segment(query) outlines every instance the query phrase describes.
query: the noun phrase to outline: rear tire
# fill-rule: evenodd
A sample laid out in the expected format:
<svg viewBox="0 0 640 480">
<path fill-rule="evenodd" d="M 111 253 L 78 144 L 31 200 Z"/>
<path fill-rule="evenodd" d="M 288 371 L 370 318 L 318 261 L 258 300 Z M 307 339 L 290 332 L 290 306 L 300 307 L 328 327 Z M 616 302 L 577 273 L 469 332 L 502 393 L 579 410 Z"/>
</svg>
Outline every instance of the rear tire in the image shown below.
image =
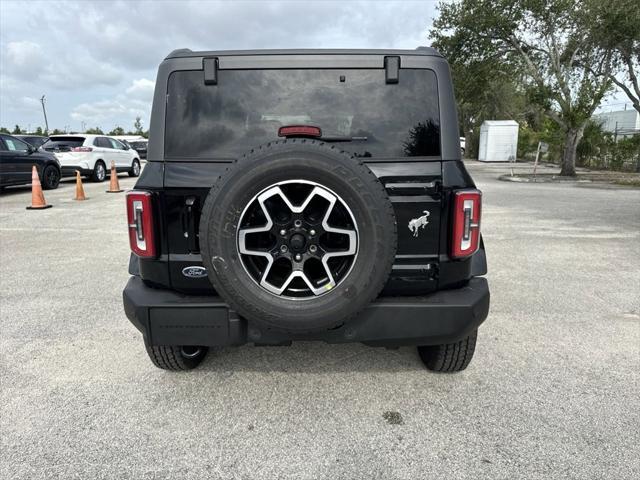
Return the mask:
<svg viewBox="0 0 640 480">
<path fill-rule="evenodd" d="M 60 172 L 58 168 L 52 165 L 49 165 L 44 168 L 42 175 L 42 180 L 41 182 L 43 190 L 50 190 L 55 189 L 58 187 L 60 179 Z"/>
<path fill-rule="evenodd" d="M 474 355 L 477 337 L 477 329 L 473 333 L 464 339 L 454 343 L 437 345 L 423 346 L 418 346 L 418 352 L 420 357 L 427 369 L 438 372 L 456 372 L 464 370 L 469 364 Z"/>
<path fill-rule="evenodd" d="M 161 369 L 173 371 L 184 371 L 196 368 L 206 356 L 208 349 L 207 347 L 179 346 L 152 346 L 146 345 L 146 349 L 150 359 L 155 366 Z"/>
<path fill-rule="evenodd" d="M 138 177 L 140 174 L 141 169 L 140 162 L 138 159 L 134 159 L 132 163 L 131 169 L 127 172 L 130 177 Z"/>
<path fill-rule="evenodd" d="M 99 160 L 95 163 L 93 171 L 91 175 L 91 180 L 94 182 L 103 182 L 106 178 L 106 166 L 102 160 Z"/>
</svg>

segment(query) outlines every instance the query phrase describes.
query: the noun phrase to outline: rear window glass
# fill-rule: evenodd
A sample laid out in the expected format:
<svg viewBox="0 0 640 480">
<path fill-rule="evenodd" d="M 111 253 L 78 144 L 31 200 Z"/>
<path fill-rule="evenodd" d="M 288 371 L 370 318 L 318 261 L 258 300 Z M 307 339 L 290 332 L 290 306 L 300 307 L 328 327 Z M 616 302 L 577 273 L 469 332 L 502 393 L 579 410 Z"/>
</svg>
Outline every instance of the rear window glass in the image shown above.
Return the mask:
<svg viewBox="0 0 640 480">
<path fill-rule="evenodd" d="M 48 151 L 70 151 L 72 148 L 82 146 L 85 140 L 85 137 L 52 137 L 43 144 L 42 148 Z"/>
<path fill-rule="evenodd" d="M 440 127 L 436 78 L 433 70 L 401 69 L 399 84 L 386 84 L 384 69 L 322 70 L 219 70 L 217 85 L 204 85 L 203 71 L 177 71 L 169 77 L 165 135 L 165 156 L 176 158 L 236 158 L 252 147 L 278 138 L 278 128 L 289 125 L 310 125 L 320 127 L 323 136 L 351 140 L 340 143 L 340 147 L 358 156 L 375 157 L 440 156 Z"/>
<path fill-rule="evenodd" d="M 29 137 L 25 136 L 20 136 L 22 137 L 17 137 L 37 148 L 44 144 L 47 140 L 47 138 L 45 137 L 33 136 Z"/>
</svg>

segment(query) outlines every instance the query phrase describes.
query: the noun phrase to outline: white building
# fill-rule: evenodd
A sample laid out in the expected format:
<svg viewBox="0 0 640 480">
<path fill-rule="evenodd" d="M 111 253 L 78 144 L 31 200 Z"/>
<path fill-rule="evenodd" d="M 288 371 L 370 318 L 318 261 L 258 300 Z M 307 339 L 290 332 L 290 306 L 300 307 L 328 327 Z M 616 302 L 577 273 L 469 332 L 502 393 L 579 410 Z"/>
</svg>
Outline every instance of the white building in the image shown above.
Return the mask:
<svg viewBox="0 0 640 480">
<path fill-rule="evenodd" d="M 618 139 L 640 132 L 640 113 L 633 108 L 630 109 L 606 112 L 604 112 L 594 115 L 593 118 L 596 122 L 600 123 L 605 131 L 617 134 Z"/>
<path fill-rule="evenodd" d="M 487 120 L 482 123 L 480 130 L 480 135 L 478 161 L 494 162 L 516 161 L 519 125 L 516 121 L 510 120 Z"/>
</svg>

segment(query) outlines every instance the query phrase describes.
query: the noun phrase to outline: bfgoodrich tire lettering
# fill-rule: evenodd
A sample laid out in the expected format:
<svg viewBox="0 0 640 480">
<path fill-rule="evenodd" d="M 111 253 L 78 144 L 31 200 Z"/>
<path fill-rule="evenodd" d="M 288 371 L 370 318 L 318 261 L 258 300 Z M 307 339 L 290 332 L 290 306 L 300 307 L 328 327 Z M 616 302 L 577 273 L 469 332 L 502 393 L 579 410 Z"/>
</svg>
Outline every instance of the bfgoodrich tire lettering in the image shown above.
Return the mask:
<svg viewBox="0 0 640 480">
<path fill-rule="evenodd" d="M 386 282 L 394 260 L 396 249 L 396 225 L 392 206 L 382 185 L 367 167 L 335 146 L 312 140 L 295 139 L 269 143 L 252 151 L 233 164 L 212 188 L 204 205 L 200 225 L 201 244 L 204 262 L 213 286 L 233 308 L 246 318 L 271 328 L 296 332 L 315 331 L 334 327 L 350 319 L 376 298 Z M 358 237 L 358 253 L 348 275 L 327 293 L 302 299 L 276 295 L 259 286 L 243 266 L 238 249 L 238 231 L 240 219 L 248 204 L 257 194 L 275 184 L 293 180 L 303 180 L 319 185 L 336 194 L 350 209 L 357 225 Z"/>
</svg>

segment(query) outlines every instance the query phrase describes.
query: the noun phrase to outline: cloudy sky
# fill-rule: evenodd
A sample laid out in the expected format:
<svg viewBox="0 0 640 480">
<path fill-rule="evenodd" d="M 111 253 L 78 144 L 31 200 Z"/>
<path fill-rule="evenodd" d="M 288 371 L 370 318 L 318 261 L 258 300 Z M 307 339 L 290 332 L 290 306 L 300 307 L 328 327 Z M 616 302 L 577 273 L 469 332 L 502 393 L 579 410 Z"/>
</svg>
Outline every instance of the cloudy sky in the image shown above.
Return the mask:
<svg viewBox="0 0 640 480">
<path fill-rule="evenodd" d="M 140 115 L 147 126 L 157 66 L 171 50 L 185 47 L 197 50 L 271 48 L 413 48 L 427 43 L 427 32 L 435 11 L 435 2 L 300 2 L 278 1 L 274 2 L 152 1 L 13 2 L 2 0 L 0 4 L 0 125 L 12 128 L 16 124 L 34 129 L 44 123 L 39 98 L 45 94 L 50 128 L 79 130 L 84 123 L 110 130 L 116 125 L 131 129 L 136 116 Z"/>
<path fill-rule="evenodd" d="M 80 130 L 82 126 L 99 126 L 107 131 L 118 125 L 132 130 L 135 117 L 139 115 L 147 127 L 157 66 L 171 50 L 186 47 L 196 50 L 274 48 L 413 48 L 419 45 L 428 45 L 427 33 L 435 13 L 435 1 L 384 1 L 354 2 L 274 1 L 270 2 L 244 1 L 217 2 L 213 1 L 81 1 L 73 2 L 0 0 L 0 125 L 11 128 L 16 124 L 33 129 L 44 124 L 39 98 L 45 94 L 50 128 Z"/>
</svg>

